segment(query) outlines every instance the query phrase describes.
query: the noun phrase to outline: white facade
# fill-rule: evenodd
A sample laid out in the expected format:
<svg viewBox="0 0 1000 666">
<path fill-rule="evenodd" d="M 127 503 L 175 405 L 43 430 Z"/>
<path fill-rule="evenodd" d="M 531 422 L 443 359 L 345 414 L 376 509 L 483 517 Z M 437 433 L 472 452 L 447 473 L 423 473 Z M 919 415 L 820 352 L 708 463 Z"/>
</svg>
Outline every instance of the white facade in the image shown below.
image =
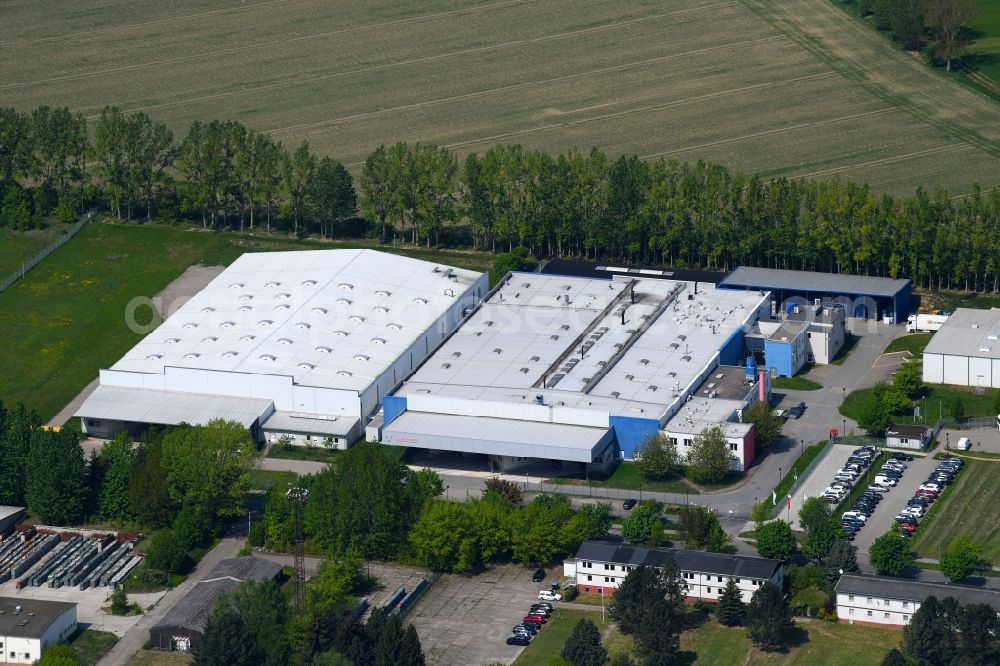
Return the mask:
<svg viewBox="0 0 1000 666">
<path fill-rule="evenodd" d="M 32 622 L 38 622 L 41 616 L 27 616 L 32 611 L 28 609 L 32 602 L 25 602 L 25 610 L 16 612 L 16 617 L 28 618 L 28 623 L 22 628 L 18 623 L 4 622 L 6 629 L 0 636 L 0 649 L 5 663 L 31 664 L 40 659 L 46 648 L 54 644 L 67 641 L 77 630 L 76 604 L 71 605 L 55 617 L 51 621 L 40 633 L 32 631 Z M 10 599 L 10 603 L 5 605 L 12 605 L 16 600 Z M 5 609 L 5 614 L 12 611 Z"/>
<path fill-rule="evenodd" d="M 602 589 L 609 596 L 620 586 L 624 579 L 635 566 L 601 562 L 577 561 L 574 568 L 577 588 L 580 592 L 600 594 Z M 718 601 L 728 581 L 729 576 L 704 572 L 680 570 L 686 587 L 685 596 L 690 599 L 700 599 L 708 601 Z M 734 577 L 740 590 L 743 601 L 749 603 L 753 594 L 767 579 L 780 586 L 783 582 L 780 574 L 771 579 L 738 577 Z"/>
<path fill-rule="evenodd" d="M 945 321 L 926 347 L 923 356 L 923 382 L 987 388 L 1000 388 L 1000 311 L 959 308 Z"/>
<path fill-rule="evenodd" d="M 920 602 L 857 594 L 837 593 L 837 612 L 839 620 L 847 623 L 862 622 L 884 625 L 901 626 L 907 625 L 914 612 L 920 607 Z"/>
<path fill-rule="evenodd" d="M 258 422 L 261 437 L 271 442 L 286 434 L 297 444 L 321 443 L 329 437 L 340 447 L 363 435 L 364 424 L 388 395 L 449 335 L 488 291 L 488 275 L 370 250 L 327 250 L 244 254 L 108 370 L 101 370 L 101 386 L 123 387 L 137 392 L 162 391 L 195 395 L 267 400 L 274 403 Z M 100 409 L 84 403 L 84 430 L 90 421 L 101 422 Z M 174 424 L 145 411 L 142 423 Z M 107 421 L 129 422 L 118 413 Z"/>
</svg>

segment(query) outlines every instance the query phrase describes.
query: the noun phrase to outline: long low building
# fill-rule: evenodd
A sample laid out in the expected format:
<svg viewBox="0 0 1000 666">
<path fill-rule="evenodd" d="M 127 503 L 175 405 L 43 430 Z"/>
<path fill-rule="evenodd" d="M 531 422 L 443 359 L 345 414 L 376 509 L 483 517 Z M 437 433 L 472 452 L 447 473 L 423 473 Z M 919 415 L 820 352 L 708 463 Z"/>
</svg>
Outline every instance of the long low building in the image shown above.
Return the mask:
<svg viewBox="0 0 1000 666">
<path fill-rule="evenodd" d="M 77 616 L 77 604 L 73 603 L 35 599 L 2 597 L 0 601 L 0 650 L 3 656 L 0 660 L 6 663 L 27 664 L 36 663 L 48 647 L 57 643 L 68 641 L 78 629 Z"/>
<path fill-rule="evenodd" d="M 963 605 L 974 604 L 988 604 L 1000 613 L 1000 590 L 941 583 L 935 583 L 904 579 L 850 574 L 843 574 L 835 588 L 838 620 L 847 623 L 865 623 L 881 625 L 902 626 L 908 624 L 913 615 L 927 598 L 933 596 L 940 600 L 951 597 Z"/>
<path fill-rule="evenodd" d="M 383 401 L 463 319 L 488 291 L 488 275 L 370 250 L 325 250 L 244 254 L 109 369 L 101 370 L 99 386 L 77 411 L 86 433 L 105 438 L 125 429 L 136 435 L 150 425 L 204 424 L 218 418 L 240 422 L 260 440 L 274 441 L 285 435 L 298 444 L 325 442 L 343 449 L 363 434 L 364 426 Z"/>
<path fill-rule="evenodd" d="M 931 384 L 948 384 L 981 388 L 1000 388 L 1000 311 L 965 308 L 959 308 L 945 321 L 929 342 L 923 353 L 923 382 Z"/>
<path fill-rule="evenodd" d="M 730 446 L 733 469 L 744 470 L 754 458 L 753 425 L 741 421 L 748 405 L 770 397 L 770 377 L 753 366 L 744 368 L 744 336 L 768 306 L 767 294 L 721 290 L 714 286 L 659 278 L 613 275 L 610 280 L 514 272 L 488 295 L 471 316 L 385 401 L 382 417 L 369 428 L 369 437 L 393 445 L 489 456 L 494 467 L 507 472 L 545 460 L 567 467 L 584 465 L 604 471 L 622 459 L 632 459 L 641 443 L 657 433 L 688 443 L 704 429 L 720 425 Z M 734 383 L 723 395 L 718 386 L 726 378 Z"/>
<path fill-rule="evenodd" d="M 718 601 L 729 579 L 735 580 L 744 601 L 749 603 L 754 592 L 767 580 L 780 587 L 783 583 L 783 561 L 763 558 L 668 548 L 649 547 L 598 541 L 589 541 L 582 543 L 574 558 L 564 561 L 564 576 L 574 579 L 579 592 L 613 595 L 629 573 L 638 566 L 662 568 L 671 560 L 675 561 L 686 586 L 686 597 L 690 600 Z"/>
<path fill-rule="evenodd" d="M 149 629 L 150 643 L 153 649 L 165 651 L 190 651 L 196 649 L 203 636 L 205 627 L 217 600 L 221 595 L 235 591 L 242 582 L 252 580 L 261 582 L 278 579 L 281 574 L 281 565 L 259 557 L 247 556 L 222 560 L 210 571 L 204 579 L 197 582 L 165 615 L 158 623 Z"/>
</svg>

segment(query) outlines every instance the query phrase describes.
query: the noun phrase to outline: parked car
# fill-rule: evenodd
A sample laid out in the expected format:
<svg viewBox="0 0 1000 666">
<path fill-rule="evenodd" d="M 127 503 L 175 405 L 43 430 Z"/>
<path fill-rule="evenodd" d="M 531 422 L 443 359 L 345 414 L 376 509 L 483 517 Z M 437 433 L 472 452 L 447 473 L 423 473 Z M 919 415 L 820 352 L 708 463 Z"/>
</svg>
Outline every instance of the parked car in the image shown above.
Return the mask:
<svg viewBox="0 0 1000 666">
<path fill-rule="evenodd" d="M 531 605 L 532 608 L 545 608 L 551 611 L 554 608 L 552 604 L 547 602 L 536 602 Z"/>
<path fill-rule="evenodd" d="M 889 486 L 894 486 L 898 484 L 898 479 L 891 476 L 881 474 L 876 476 L 873 480 L 873 484 L 879 484 Z"/>
<path fill-rule="evenodd" d="M 547 620 L 544 616 L 537 614 L 530 614 L 523 617 L 521 622 L 534 622 L 540 624 L 544 624 Z"/>
<path fill-rule="evenodd" d="M 518 634 L 513 634 L 507 638 L 506 643 L 509 645 L 526 646 L 529 644 L 531 639 L 527 636 Z"/>
<path fill-rule="evenodd" d="M 855 511 L 849 511 L 844 513 L 842 517 L 850 517 L 858 519 L 864 522 L 867 520 L 867 516 L 859 512 Z"/>
<path fill-rule="evenodd" d="M 536 634 L 539 630 L 537 626 L 531 625 L 519 624 L 521 625 L 516 625 L 513 629 L 515 632 L 522 631 L 522 630 L 532 635 Z"/>
<path fill-rule="evenodd" d="M 558 593 L 548 590 L 539 590 L 537 599 L 548 601 L 561 601 L 562 595 Z"/>
<path fill-rule="evenodd" d="M 630 498 L 623 501 L 623 510 L 630 510 L 634 508 L 637 503 L 637 499 Z"/>
<path fill-rule="evenodd" d="M 795 419 L 799 419 L 803 414 L 806 408 L 805 402 L 800 402 L 788 410 L 788 417 Z"/>
<path fill-rule="evenodd" d="M 924 483 L 919 486 L 919 490 L 927 490 L 938 493 L 944 488 L 940 484 L 934 483 Z"/>
<path fill-rule="evenodd" d="M 542 568 L 538 568 L 534 573 L 532 577 L 532 582 L 538 583 L 544 581 L 546 576 L 546 571 Z"/>
<path fill-rule="evenodd" d="M 925 512 L 923 507 L 913 505 L 909 505 L 900 512 L 903 514 L 907 514 L 912 515 L 918 518 L 922 518 Z"/>
</svg>

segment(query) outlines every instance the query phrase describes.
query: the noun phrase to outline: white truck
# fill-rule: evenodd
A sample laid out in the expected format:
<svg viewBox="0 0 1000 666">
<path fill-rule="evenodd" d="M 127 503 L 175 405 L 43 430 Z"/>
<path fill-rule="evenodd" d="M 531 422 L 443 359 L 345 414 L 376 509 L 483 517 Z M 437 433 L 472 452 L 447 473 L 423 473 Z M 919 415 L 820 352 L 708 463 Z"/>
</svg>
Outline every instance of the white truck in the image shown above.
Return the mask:
<svg viewBox="0 0 1000 666">
<path fill-rule="evenodd" d="M 910 314 L 907 320 L 906 329 L 906 333 L 929 332 L 938 331 L 947 320 L 949 315 L 919 314 Z"/>
</svg>

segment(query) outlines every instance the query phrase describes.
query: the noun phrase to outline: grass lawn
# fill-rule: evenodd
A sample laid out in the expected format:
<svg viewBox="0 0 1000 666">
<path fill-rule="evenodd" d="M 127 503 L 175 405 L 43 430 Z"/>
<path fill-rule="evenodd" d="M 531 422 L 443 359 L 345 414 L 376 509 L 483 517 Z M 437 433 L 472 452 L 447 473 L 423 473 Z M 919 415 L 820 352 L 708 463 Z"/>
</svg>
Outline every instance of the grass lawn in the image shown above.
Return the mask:
<svg viewBox="0 0 1000 666">
<path fill-rule="evenodd" d="M 777 377 L 772 380 L 772 388 L 808 391 L 823 389 L 822 385 L 801 375 L 791 377 Z"/>
<path fill-rule="evenodd" d="M 40 251 L 59 237 L 65 230 L 66 225 L 56 222 L 47 228 L 27 231 L 14 231 L 0 226 L 0 279 L 6 278 L 9 274 L 20 270 L 24 261 L 32 258 Z"/>
<path fill-rule="evenodd" d="M 624 489 L 628 490 L 679 493 L 699 493 L 699 486 L 705 490 L 717 490 L 733 485 L 742 479 L 742 475 L 734 472 L 721 482 L 717 483 L 697 484 L 682 478 L 666 481 L 651 481 L 643 480 L 636 463 L 622 462 L 616 468 L 610 476 L 593 473 L 589 474 L 589 483 L 585 475 L 577 475 L 547 479 L 547 483 Z"/>
<path fill-rule="evenodd" d="M 10 403 L 20 401 L 36 410 L 45 420 L 51 417 L 103 369 L 110 366 L 143 337 L 127 328 L 124 315 L 127 303 L 135 296 L 153 297 L 192 264 L 227 265 L 244 252 L 355 247 L 376 247 L 438 262 L 482 268 L 492 262 L 491 255 L 384 246 L 366 241 L 343 243 L 300 241 L 281 236 L 251 236 L 158 225 L 123 225 L 104 220 L 92 223 L 15 285 L 0 295 L 0 339 L 5 340 L 0 352 L 0 399 Z"/>
<path fill-rule="evenodd" d="M 942 498 L 933 505 L 928 515 L 922 522 L 912 545 L 921 556 L 939 560 L 939 550 L 943 550 L 954 537 L 964 535 L 983 545 L 983 560 L 995 565 L 1000 564 L 1000 485 L 997 481 L 997 476 L 1000 472 L 1000 463 L 971 460 L 967 460 L 954 484 L 944 491 Z"/>
<path fill-rule="evenodd" d="M 181 666 L 193 663 L 193 658 L 189 653 L 183 652 L 166 652 L 146 650 L 141 650 L 128 662 L 128 666 Z"/>
<path fill-rule="evenodd" d="M 893 339 L 885 349 L 883 353 L 891 353 L 907 351 L 914 356 L 918 356 L 922 353 L 933 335 L 921 333 L 917 334 L 906 335 Z"/>
<path fill-rule="evenodd" d="M 118 638 L 113 633 L 90 629 L 77 632 L 69 642 L 83 665 L 88 666 L 96 663 L 118 642 Z"/>
<path fill-rule="evenodd" d="M 923 385 L 920 398 L 911 402 L 913 406 L 919 404 L 928 421 L 936 420 L 939 414 L 946 420 L 950 419 L 951 406 L 957 397 L 962 399 L 965 417 L 988 417 L 995 416 L 996 412 L 993 408 L 995 392 L 990 390 L 986 391 L 981 395 L 976 395 L 976 388 L 944 385 Z M 848 394 L 838 411 L 843 415 L 857 421 L 861 405 L 873 389 L 858 389 Z M 901 411 L 894 414 L 901 423 L 909 423 L 913 416 L 912 405 Z"/>
<path fill-rule="evenodd" d="M 699 627 L 681 635 L 681 650 L 697 654 L 691 664 L 698 666 L 767 665 L 793 665 L 810 666 L 824 664 L 843 666 L 867 666 L 880 663 L 886 652 L 901 642 L 902 631 L 898 629 L 836 624 L 817 621 L 796 623 L 803 633 L 803 642 L 791 648 L 785 653 L 765 653 L 753 648 L 743 628 L 727 628 L 710 619 Z"/>
<path fill-rule="evenodd" d="M 608 622 L 602 622 L 600 610 L 588 611 L 556 608 L 549 620 L 514 662 L 514 666 L 541 666 L 551 657 L 560 653 L 563 646 L 577 623 L 582 619 L 587 618 L 594 622 L 601 632 L 606 628 Z"/>
<path fill-rule="evenodd" d="M 297 460 L 328 463 L 333 462 L 336 458 L 339 452 L 335 449 L 328 449 L 321 447 L 290 446 L 288 447 L 275 447 L 267 452 L 266 457 L 277 459 Z"/>
<path fill-rule="evenodd" d="M 299 476 L 293 472 L 262 470 L 255 470 L 251 473 L 250 490 L 258 490 L 267 491 L 279 483 L 284 482 L 293 483 Z"/>
</svg>

